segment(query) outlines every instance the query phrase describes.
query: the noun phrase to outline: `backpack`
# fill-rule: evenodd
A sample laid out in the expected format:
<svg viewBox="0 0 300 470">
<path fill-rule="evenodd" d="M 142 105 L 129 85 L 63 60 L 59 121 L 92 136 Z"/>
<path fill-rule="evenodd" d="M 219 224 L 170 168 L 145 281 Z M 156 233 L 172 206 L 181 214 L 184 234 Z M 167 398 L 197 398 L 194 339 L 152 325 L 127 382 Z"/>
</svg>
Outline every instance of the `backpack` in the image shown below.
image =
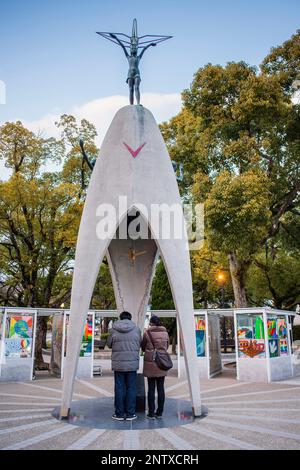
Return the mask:
<svg viewBox="0 0 300 470">
<path fill-rule="evenodd" d="M 153 359 L 153 360 L 161 370 L 167 371 L 171 369 L 173 367 L 173 363 L 171 358 L 168 352 L 166 351 L 159 351 L 155 348 L 152 336 L 149 330 L 146 333 L 154 350 Z"/>
</svg>

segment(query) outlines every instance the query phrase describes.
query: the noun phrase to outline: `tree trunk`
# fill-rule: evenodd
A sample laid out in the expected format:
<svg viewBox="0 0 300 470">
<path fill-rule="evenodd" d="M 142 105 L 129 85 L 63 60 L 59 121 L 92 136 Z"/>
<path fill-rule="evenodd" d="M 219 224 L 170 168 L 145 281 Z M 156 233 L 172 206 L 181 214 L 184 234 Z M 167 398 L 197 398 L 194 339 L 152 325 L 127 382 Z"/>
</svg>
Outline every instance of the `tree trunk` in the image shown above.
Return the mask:
<svg viewBox="0 0 300 470">
<path fill-rule="evenodd" d="M 43 341 L 44 335 L 47 330 L 47 317 L 38 317 L 37 320 L 36 334 L 35 343 L 35 368 L 39 370 L 44 370 L 48 369 L 48 365 L 44 362 L 42 353 Z"/>
<path fill-rule="evenodd" d="M 43 334 L 42 347 L 43 349 L 47 349 L 47 324 L 45 329 L 44 327 L 43 330 Z"/>
<path fill-rule="evenodd" d="M 230 271 L 235 301 L 235 307 L 240 308 L 247 307 L 247 301 L 245 287 L 246 274 L 249 267 L 250 263 L 243 261 L 239 260 L 235 252 L 233 252 L 228 256 L 229 260 Z"/>
<path fill-rule="evenodd" d="M 101 333 L 108 333 L 108 326 L 111 319 L 106 317 L 105 316 L 103 323 L 103 325 Z"/>
</svg>

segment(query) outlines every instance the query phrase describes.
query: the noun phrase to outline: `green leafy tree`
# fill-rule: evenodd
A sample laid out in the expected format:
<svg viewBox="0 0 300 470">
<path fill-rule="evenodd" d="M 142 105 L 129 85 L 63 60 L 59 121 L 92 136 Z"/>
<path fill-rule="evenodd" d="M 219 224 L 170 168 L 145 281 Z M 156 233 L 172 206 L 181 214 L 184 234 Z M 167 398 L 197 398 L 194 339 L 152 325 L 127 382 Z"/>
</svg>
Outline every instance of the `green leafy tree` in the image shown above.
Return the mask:
<svg viewBox="0 0 300 470">
<path fill-rule="evenodd" d="M 248 271 L 257 253 L 267 244 L 271 245 L 274 239 L 279 233 L 284 216 L 295 209 L 298 203 L 300 186 L 299 171 L 300 156 L 299 147 L 299 135 L 296 131 L 299 120 L 299 108 L 292 103 L 290 95 L 285 92 L 280 78 L 277 73 L 266 72 L 263 66 L 261 72 L 243 62 L 227 64 L 225 67 L 208 64 L 196 73 L 190 89 L 183 91 L 183 110 L 169 122 L 162 126 L 163 133 L 169 147 L 172 158 L 184 165 L 185 176 L 181 189 L 184 194 L 192 194 L 196 202 L 205 202 L 206 237 L 211 249 L 225 254 L 228 258 L 236 306 L 247 306 L 246 287 Z"/>
<path fill-rule="evenodd" d="M 206 200 L 205 207 L 205 212 L 207 219 L 207 238 L 211 248 L 227 254 L 229 259 L 229 264 L 233 289 L 235 296 L 235 305 L 246 305 L 246 286 L 247 272 L 254 255 L 260 247 L 261 241 L 266 235 L 269 212 L 268 207 L 269 199 L 268 182 L 264 175 L 250 170 L 238 176 L 225 171 L 219 174 Z"/>
<path fill-rule="evenodd" d="M 155 274 L 153 281 L 150 300 L 151 304 L 151 308 L 155 310 L 166 310 L 170 309 L 171 310 L 175 308 L 174 304 L 171 290 L 166 272 L 162 260 L 159 260 L 156 267 Z"/>
<path fill-rule="evenodd" d="M 70 294 L 70 261 L 74 255 L 74 247 L 81 209 L 77 196 L 76 186 L 62 181 L 58 173 L 43 173 L 43 165 L 47 162 L 58 162 L 63 156 L 63 144 L 53 139 L 44 139 L 25 129 L 20 122 L 3 124 L 0 129 L 0 157 L 12 173 L 8 180 L 0 182 L 0 244 L 1 288 L 0 297 L 3 303 L 9 306 L 56 307 Z M 36 365 L 42 364 L 42 344 L 46 329 L 47 317 L 38 320 L 38 328 L 36 344 Z M 65 288 L 62 288 L 62 281 L 66 281 Z"/>
<path fill-rule="evenodd" d="M 272 48 L 270 52 L 263 61 L 261 67 L 262 70 L 265 74 L 278 77 L 281 85 L 286 93 L 290 96 L 293 94 L 293 83 L 296 79 L 300 79 L 300 29 L 295 34 L 281 45 Z"/>
<path fill-rule="evenodd" d="M 254 304 L 259 305 L 268 305 L 275 308 L 282 309 L 293 310 L 300 301 L 300 270 L 299 251 L 296 257 L 294 253 L 288 253 L 277 246 L 274 255 L 266 257 L 264 252 L 257 256 L 249 271 L 249 277 L 247 285 L 247 290 L 249 297 Z"/>
<path fill-rule="evenodd" d="M 91 162 L 97 158 L 99 151 L 95 143 L 95 139 L 97 135 L 95 126 L 88 121 L 82 118 L 79 125 L 74 116 L 65 114 L 61 116 L 60 120 L 56 124 L 61 131 L 62 138 L 66 151 L 66 156 L 61 176 L 64 181 L 78 185 L 78 194 L 84 201 L 85 195 L 85 191 L 88 185 L 91 171 L 86 160 L 83 156 L 82 150 L 80 146 L 80 139 L 84 144 L 84 151 Z"/>
<path fill-rule="evenodd" d="M 300 223 L 299 211 L 295 210 L 286 214 L 281 220 L 280 228 L 277 236 L 273 238 L 272 243 L 267 243 L 262 251 L 256 255 L 254 262 L 249 271 L 249 278 L 247 284 L 247 290 L 251 303 L 272 306 L 276 308 L 293 309 L 300 303 L 299 275 L 300 243 L 299 235 Z"/>
<path fill-rule="evenodd" d="M 85 196 L 85 192 L 91 172 L 79 146 L 80 138 L 85 142 L 85 150 L 89 155 L 96 156 L 98 151 L 94 141 L 96 134 L 94 126 L 84 119 L 78 124 L 73 116 L 63 114 L 57 126 L 63 131 L 61 140 L 45 139 L 25 128 L 21 122 L 7 123 L 0 127 L 0 158 L 11 171 L 11 177 L 6 181 L 0 181 L 0 302 L 7 306 L 42 307 L 59 308 L 62 304 L 69 307 L 72 281 L 72 270 L 78 229 Z M 99 308 L 108 308 L 115 305 L 112 284 L 107 265 L 103 265 L 100 270 L 92 303 Z M 43 368 L 42 348 L 45 343 L 48 317 L 39 317 L 37 325 L 35 360 L 37 368 Z M 51 163 L 63 165 L 60 171 L 47 172 L 45 166 Z"/>
<path fill-rule="evenodd" d="M 227 257 L 220 253 L 211 249 L 207 241 L 206 241 L 201 249 L 192 253 L 191 260 L 193 281 L 194 308 L 218 308 L 222 306 L 223 299 L 225 305 L 233 305 L 234 299 L 230 277 L 228 261 Z M 219 279 L 220 273 L 222 276 L 222 283 Z"/>
</svg>

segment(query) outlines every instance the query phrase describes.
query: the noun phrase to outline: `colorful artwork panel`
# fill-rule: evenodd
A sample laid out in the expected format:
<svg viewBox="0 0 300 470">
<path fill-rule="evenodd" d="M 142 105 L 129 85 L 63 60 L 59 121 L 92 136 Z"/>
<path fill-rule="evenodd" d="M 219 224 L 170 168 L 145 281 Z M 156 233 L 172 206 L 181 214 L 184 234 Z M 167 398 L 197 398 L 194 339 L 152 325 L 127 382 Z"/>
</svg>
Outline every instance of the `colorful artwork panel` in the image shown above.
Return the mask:
<svg viewBox="0 0 300 470">
<path fill-rule="evenodd" d="M 197 331 L 201 330 L 205 330 L 205 317 L 201 317 L 197 316 L 195 318 L 195 328 Z"/>
<path fill-rule="evenodd" d="M 12 315 L 8 314 L 6 322 L 6 330 L 4 346 L 4 355 L 9 358 L 22 358 L 31 357 L 32 353 L 33 320 L 33 315 Z"/>
<path fill-rule="evenodd" d="M 288 355 L 288 340 L 286 339 L 280 339 L 280 356 L 283 356 Z"/>
<path fill-rule="evenodd" d="M 32 316 L 19 316 L 11 315 L 9 318 L 10 323 L 8 337 L 11 338 L 32 338 L 33 318 Z"/>
<path fill-rule="evenodd" d="M 80 357 L 90 357 L 92 354 L 92 346 L 93 326 L 93 317 L 92 315 L 88 315 L 84 328 L 83 340 L 81 346 L 80 353 Z"/>
<path fill-rule="evenodd" d="M 251 327 L 243 326 L 245 327 L 240 327 L 237 332 L 238 338 L 252 339 L 253 335 L 252 329 Z"/>
<path fill-rule="evenodd" d="M 258 340 L 259 339 L 263 339 L 265 338 L 264 329 L 263 317 L 261 316 L 257 316 L 255 317 L 254 326 L 254 333 L 253 337 Z"/>
<path fill-rule="evenodd" d="M 93 323 L 93 319 L 91 315 L 89 315 L 85 324 L 84 328 L 83 341 L 87 341 L 90 342 L 92 341 Z"/>
<path fill-rule="evenodd" d="M 261 339 L 260 340 L 250 339 L 239 339 L 238 342 L 238 351 L 239 357 L 258 358 L 264 358 L 265 356 L 265 341 Z"/>
<path fill-rule="evenodd" d="M 31 357 L 32 343 L 32 339 L 22 339 L 15 337 L 13 338 L 6 338 L 5 341 L 5 356 L 9 358 L 24 358 Z"/>
<path fill-rule="evenodd" d="M 83 341 L 81 345 L 80 353 L 80 357 L 90 357 L 92 354 L 92 342 L 90 341 Z"/>
<path fill-rule="evenodd" d="M 277 323 L 276 318 L 269 318 L 267 321 L 268 334 L 268 338 L 270 339 L 275 338 L 273 339 L 278 338 L 277 329 Z"/>
<path fill-rule="evenodd" d="M 279 343 L 278 339 L 273 339 L 269 340 L 269 353 L 271 358 L 278 357 L 279 355 Z"/>
<path fill-rule="evenodd" d="M 90 357 L 92 356 L 92 352 L 93 330 L 93 315 L 89 314 L 87 317 L 86 324 L 85 322 L 82 341 L 79 356 L 82 357 Z M 65 343 L 65 351 L 64 355 L 66 356 L 67 344 L 67 336 L 69 321 L 69 315 L 67 315 L 66 318 L 66 322 Z"/>
<path fill-rule="evenodd" d="M 287 328 L 286 319 L 284 318 L 278 318 L 277 321 L 277 333 L 279 338 L 287 338 Z"/>
<path fill-rule="evenodd" d="M 196 330 L 196 342 L 197 356 L 200 357 L 205 357 L 205 331 L 203 330 Z"/>
</svg>

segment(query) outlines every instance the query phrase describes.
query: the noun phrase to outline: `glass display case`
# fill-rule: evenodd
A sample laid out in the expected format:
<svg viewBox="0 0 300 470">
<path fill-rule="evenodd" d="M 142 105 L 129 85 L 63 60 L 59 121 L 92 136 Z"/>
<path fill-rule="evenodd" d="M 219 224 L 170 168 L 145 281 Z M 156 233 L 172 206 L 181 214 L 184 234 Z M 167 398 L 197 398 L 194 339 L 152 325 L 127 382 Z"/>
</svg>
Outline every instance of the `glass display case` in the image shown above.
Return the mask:
<svg viewBox="0 0 300 470">
<path fill-rule="evenodd" d="M 210 378 L 221 372 L 222 368 L 220 334 L 220 324 L 218 312 L 212 312 L 210 313 L 206 310 L 200 310 L 195 312 L 194 320 L 195 322 L 195 333 L 196 349 L 200 373 L 200 377 L 206 378 Z"/>
<path fill-rule="evenodd" d="M 9 381 L 30 380 L 33 378 L 34 370 L 34 356 L 35 338 L 37 311 L 33 309 L 5 309 L 4 313 L 4 317 L 1 322 L 2 327 L 1 338 L 1 370 L 0 379 Z"/>
<path fill-rule="evenodd" d="M 287 312 L 265 308 L 260 309 L 236 309 L 234 313 L 236 334 L 236 340 L 237 352 L 236 356 L 237 368 L 237 378 L 241 380 L 259 382 L 268 382 L 284 380 L 293 377 L 293 371 L 292 352 L 290 346 L 290 333 L 291 326 L 289 322 L 289 313 Z"/>
<path fill-rule="evenodd" d="M 205 357 L 206 355 L 206 322 L 205 315 L 195 315 L 195 325 L 196 345 L 197 357 Z"/>
<path fill-rule="evenodd" d="M 238 352 L 238 356 L 241 358 L 247 357 L 248 358 L 266 358 L 265 345 L 265 338 L 264 329 L 263 314 L 258 314 L 253 315 L 245 314 L 241 314 L 237 315 L 237 330 Z"/>
<path fill-rule="evenodd" d="M 268 338 L 270 359 L 271 358 L 289 355 L 289 346 L 287 326 L 287 321 L 285 316 L 278 316 L 268 315 L 267 320 Z"/>
<path fill-rule="evenodd" d="M 77 376 L 80 378 L 93 378 L 94 352 L 94 313 L 88 313 L 84 327 L 82 341 L 80 349 L 79 358 L 77 369 Z M 63 338 L 63 346 L 62 364 L 61 369 L 63 374 L 67 349 L 68 332 L 69 320 L 69 311 L 65 311 L 64 329 L 63 330 L 64 333 Z"/>
</svg>

